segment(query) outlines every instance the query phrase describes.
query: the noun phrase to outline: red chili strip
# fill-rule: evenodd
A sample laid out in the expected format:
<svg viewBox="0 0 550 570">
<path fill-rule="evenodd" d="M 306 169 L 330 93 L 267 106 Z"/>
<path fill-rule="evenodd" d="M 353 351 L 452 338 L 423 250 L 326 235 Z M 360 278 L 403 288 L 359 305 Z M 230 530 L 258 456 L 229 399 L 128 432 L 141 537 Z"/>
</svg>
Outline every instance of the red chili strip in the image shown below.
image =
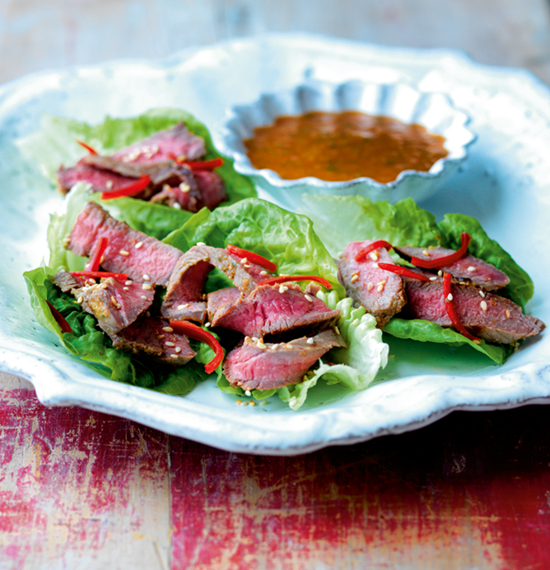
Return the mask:
<svg viewBox="0 0 550 570">
<path fill-rule="evenodd" d="M 145 189 L 149 185 L 150 181 L 150 176 L 145 175 L 140 177 L 137 181 L 126 186 L 115 190 L 107 191 L 102 192 L 101 197 L 102 200 L 108 200 L 117 198 L 121 197 L 130 196 L 137 194 Z"/>
<path fill-rule="evenodd" d="M 112 277 L 121 280 L 126 280 L 128 277 L 128 275 L 123 273 L 108 272 L 100 271 L 77 271 L 70 274 L 76 277 L 93 278 L 107 278 Z"/>
<path fill-rule="evenodd" d="M 97 155 L 98 153 L 95 149 L 84 142 L 79 140 L 76 140 L 77 145 L 78 144 L 89 152 L 90 154 Z"/>
<path fill-rule="evenodd" d="M 255 253 L 238 247 L 230 244 L 225 248 L 229 253 L 237 256 L 241 258 L 245 258 L 249 261 L 262 267 L 274 273 L 277 269 L 277 265 L 263 257 Z"/>
<path fill-rule="evenodd" d="M 219 365 L 222 361 L 224 355 L 222 347 L 214 336 L 200 327 L 187 321 L 171 321 L 170 326 L 176 333 L 185 335 L 196 340 L 206 343 L 215 353 L 214 358 L 209 363 L 205 365 L 205 371 L 209 374 L 213 372 Z"/>
<path fill-rule="evenodd" d="M 447 256 L 440 257 L 432 260 L 425 260 L 420 258 L 414 257 L 411 258 L 411 263 L 418 267 L 428 269 L 439 268 L 450 265 L 464 256 L 467 252 L 471 237 L 468 233 L 464 232 L 461 235 L 461 247 L 455 252 Z"/>
<path fill-rule="evenodd" d="M 393 264 L 383 263 L 378 263 L 378 267 L 381 269 L 404 276 L 423 281 L 430 281 L 429 277 L 418 273 L 403 266 Z"/>
<path fill-rule="evenodd" d="M 311 275 L 304 275 L 302 276 L 280 276 L 266 279 L 257 283 L 260 285 L 268 285 L 287 282 L 292 281 L 313 281 L 322 285 L 329 290 L 332 286 L 328 280 L 317 276 Z"/>
<path fill-rule="evenodd" d="M 443 280 L 443 291 L 445 307 L 448 315 L 452 323 L 458 332 L 475 343 L 480 344 L 480 339 L 469 333 L 460 320 L 456 311 L 454 304 L 452 303 L 451 284 L 451 274 L 445 272 Z"/>
<path fill-rule="evenodd" d="M 63 333 L 72 333 L 73 331 L 69 324 L 63 316 L 50 302 L 46 300 L 46 304 L 47 303 L 55 320 L 60 327 Z"/>
<path fill-rule="evenodd" d="M 93 257 L 89 261 L 87 265 L 87 271 L 97 272 L 99 269 L 101 263 L 101 259 L 108 245 L 108 239 L 105 237 L 101 237 L 98 242 L 98 247 Z"/>
<path fill-rule="evenodd" d="M 212 170 L 219 167 L 223 166 L 223 159 L 220 157 L 211 160 L 205 161 L 187 161 L 183 158 L 178 158 L 175 154 L 171 153 L 167 153 L 168 157 L 178 164 L 183 164 L 188 166 L 192 170 Z"/>
<path fill-rule="evenodd" d="M 393 246 L 388 242 L 384 240 L 377 240 L 372 243 L 361 250 L 359 252 L 355 257 L 355 261 L 361 261 L 370 253 L 375 250 L 380 248 L 384 248 L 388 250 L 391 250 Z"/>
</svg>

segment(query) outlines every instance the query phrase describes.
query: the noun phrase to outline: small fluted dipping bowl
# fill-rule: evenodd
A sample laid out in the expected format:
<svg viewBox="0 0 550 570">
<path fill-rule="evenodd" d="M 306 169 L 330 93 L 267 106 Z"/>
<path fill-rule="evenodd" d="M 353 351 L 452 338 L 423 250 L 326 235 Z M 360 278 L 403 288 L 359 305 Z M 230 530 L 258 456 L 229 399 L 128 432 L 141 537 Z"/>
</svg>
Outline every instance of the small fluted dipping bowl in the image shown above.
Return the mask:
<svg viewBox="0 0 550 570">
<path fill-rule="evenodd" d="M 370 84 L 360 81 L 332 84 L 319 81 L 312 81 L 282 92 L 265 94 L 250 104 L 234 106 L 227 111 L 227 119 L 220 132 L 221 151 L 235 160 L 235 170 L 254 179 L 260 197 L 292 210 L 301 205 L 302 194 L 360 195 L 374 200 L 387 200 L 393 203 L 409 197 L 419 202 L 434 194 L 455 172 L 467 156 L 467 148 L 475 140 L 475 136 L 466 126 L 470 120 L 467 114 L 455 108 L 450 98 L 443 94 L 422 92 L 405 83 L 385 84 Z M 243 141 L 253 137 L 255 128 L 270 125 L 280 116 L 296 116 L 312 111 L 340 112 L 345 110 L 353 110 L 376 116 L 388 116 L 409 124 L 415 123 L 424 126 L 429 133 L 445 137 L 444 147 L 448 152 L 447 156 L 436 161 L 427 172 L 403 170 L 392 183 L 380 183 L 366 176 L 347 181 L 331 182 L 312 177 L 305 177 L 293 180 L 284 180 L 273 170 L 255 168 L 248 157 Z"/>
</svg>

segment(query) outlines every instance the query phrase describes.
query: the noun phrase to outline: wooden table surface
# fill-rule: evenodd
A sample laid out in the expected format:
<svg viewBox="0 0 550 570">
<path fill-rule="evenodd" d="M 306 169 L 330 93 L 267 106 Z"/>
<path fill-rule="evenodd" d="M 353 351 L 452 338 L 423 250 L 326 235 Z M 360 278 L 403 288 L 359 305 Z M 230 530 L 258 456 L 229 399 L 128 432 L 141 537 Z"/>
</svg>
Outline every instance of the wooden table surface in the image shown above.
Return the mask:
<svg viewBox="0 0 550 570">
<path fill-rule="evenodd" d="M 293 458 L 258 457 L 225 452 L 158 432 L 133 422 L 74 407 L 47 409 L 38 402 L 30 383 L 0 371 L 0 570 L 117 569 L 348 569 L 550 569 L 550 407 L 530 406 L 515 410 L 453 414 L 422 430 L 345 447 L 335 447 Z M 128 57 L 157 58 L 192 45 L 206 45 L 217 40 L 272 31 L 306 31 L 395 45 L 461 48 L 483 63 L 526 67 L 550 83 L 550 9 L 545 0 L 387 0 L 383 2 L 359 0 L 206 0 L 104 0 L 92 2 L 0 0 L 0 84 L 36 70 Z"/>
</svg>

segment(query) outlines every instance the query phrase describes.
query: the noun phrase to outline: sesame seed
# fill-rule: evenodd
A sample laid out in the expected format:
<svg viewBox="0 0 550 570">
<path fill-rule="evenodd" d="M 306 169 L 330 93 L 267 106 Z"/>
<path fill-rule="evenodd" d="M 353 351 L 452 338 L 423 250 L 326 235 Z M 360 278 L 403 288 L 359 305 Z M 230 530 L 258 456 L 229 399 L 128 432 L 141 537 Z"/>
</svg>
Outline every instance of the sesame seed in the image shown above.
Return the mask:
<svg viewBox="0 0 550 570">
<path fill-rule="evenodd" d="M 367 285 L 367 291 L 371 292 L 374 287 L 374 283 L 373 282 L 369 282 Z"/>
<path fill-rule="evenodd" d="M 353 275 L 351 279 L 351 283 L 354 283 L 359 280 L 359 275 L 355 274 L 356 275 Z"/>
<path fill-rule="evenodd" d="M 438 276 L 440 276 L 440 278 L 443 274 L 443 273 L 440 269 L 438 272 Z"/>
<path fill-rule="evenodd" d="M 429 256 L 430 254 L 430 252 L 426 249 L 424 249 L 422 253 L 423 253 L 424 256 Z"/>
<path fill-rule="evenodd" d="M 314 343 L 314 339 L 312 338 L 308 338 L 306 341 L 307 344 L 313 345 Z"/>
<path fill-rule="evenodd" d="M 252 337 L 251 339 L 253 342 L 257 342 L 260 340 L 256 337 Z"/>
<path fill-rule="evenodd" d="M 166 336 L 163 334 L 162 335 L 158 335 L 158 339 L 162 339 Z"/>
<path fill-rule="evenodd" d="M 162 328 L 163 331 L 169 333 L 173 332 L 173 328 L 168 326 Z"/>
<path fill-rule="evenodd" d="M 147 296 L 143 295 L 139 298 L 146 300 L 147 298 Z"/>
<path fill-rule="evenodd" d="M 114 304 L 116 307 L 117 302 L 115 297 L 113 296 L 111 296 L 111 300 L 112 304 Z"/>
<path fill-rule="evenodd" d="M 106 188 L 111 189 L 113 188 L 113 182 L 112 180 L 108 180 L 106 183 Z"/>
<path fill-rule="evenodd" d="M 176 354 L 172 354 L 171 353 L 170 358 L 175 359 L 179 358 L 178 357 L 178 355 Z"/>
<path fill-rule="evenodd" d="M 237 398 L 236 403 L 237 405 L 241 405 L 242 404 L 242 400 L 238 399 Z"/>
<path fill-rule="evenodd" d="M 298 399 L 294 396 L 289 399 L 289 405 L 291 405 L 291 406 L 295 404 L 296 404 L 297 400 Z"/>
<path fill-rule="evenodd" d="M 378 292 L 382 292 L 384 289 L 386 282 L 387 281 L 380 281 L 377 286 L 377 290 Z"/>
<path fill-rule="evenodd" d="M 285 292 L 288 290 L 288 286 L 287 288 L 286 286 L 281 284 L 279 287 L 279 293 L 283 294 Z"/>
<path fill-rule="evenodd" d="M 251 267 L 252 266 L 248 264 L 244 264 L 243 267 L 246 269 L 250 269 Z"/>
<path fill-rule="evenodd" d="M 211 326 L 211 323 L 207 322 L 204 324 L 205 329 L 206 328 L 207 328 Z"/>
<path fill-rule="evenodd" d="M 469 266 L 467 269 L 468 272 L 474 272 L 476 271 L 476 267 L 472 266 Z"/>
<path fill-rule="evenodd" d="M 451 301 L 453 300 L 453 296 L 450 292 L 447 296 L 447 301 Z"/>
<path fill-rule="evenodd" d="M 147 274 L 143 274 L 142 277 L 144 281 L 150 281 L 150 276 Z"/>
<path fill-rule="evenodd" d="M 132 284 L 132 281 L 131 280 L 127 280 L 125 283 L 126 286 L 128 286 Z"/>
<path fill-rule="evenodd" d="M 70 236 L 69 234 L 65 236 L 62 241 L 62 244 L 64 248 L 67 248 L 71 240 L 70 241 Z"/>
<path fill-rule="evenodd" d="M 180 310 L 182 310 L 189 307 L 191 305 L 188 303 L 184 304 L 182 304 L 178 305 L 177 309 Z"/>
<path fill-rule="evenodd" d="M 507 319 L 510 318 L 510 311 L 508 310 L 506 310 L 505 313 Z"/>
<path fill-rule="evenodd" d="M 379 252 L 375 250 L 370 253 L 369 256 L 373 261 L 378 261 L 380 257 L 380 256 Z"/>
<path fill-rule="evenodd" d="M 313 302 L 313 298 L 308 294 L 305 294 L 306 301 L 307 299 L 309 302 Z"/>
<path fill-rule="evenodd" d="M 244 257 L 240 259 L 240 263 L 244 265 L 244 264 L 248 263 L 248 261 L 246 257 Z"/>
<path fill-rule="evenodd" d="M 252 407 L 256 406 L 256 402 L 252 401 L 250 401 L 249 404 L 249 406 L 253 406 Z"/>
<path fill-rule="evenodd" d="M 120 250 L 119 253 L 120 255 L 124 256 L 128 256 L 130 255 L 128 251 L 124 250 Z"/>
<path fill-rule="evenodd" d="M 378 264 L 379 263 L 373 263 L 372 266 L 373 268 L 377 268 L 379 267 Z"/>
<path fill-rule="evenodd" d="M 178 202 L 174 202 L 172 205 L 173 208 L 179 210 L 183 209 L 182 208 L 181 204 Z"/>
<path fill-rule="evenodd" d="M 201 242 L 199 242 L 198 241 L 197 246 L 205 246 L 205 243 Z"/>
<path fill-rule="evenodd" d="M 191 192 L 190 191 L 191 189 L 188 183 L 182 182 L 179 186 L 180 190 L 185 193 Z"/>
<path fill-rule="evenodd" d="M 357 327 L 359 325 L 359 321 L 360 320 L 356 319 L 352 322 L 352 326 Z"/>
<path fill-rule="evenodd" d="M 165 346 L 172 347 L 176 346 L 175 345 L 175 343 L 170 341 L 166 341 L 165 344 Z"/>
<path fill-rule="evenodd" d="M 485 297 L 485 295 L 484 291 L 480 290 L 479 293 L 481 297 Z"/>
<path fill-rule="evenodd" d="M 175 348 L 175 352 L 178 353 L 180 353 L 182 349 L 180 349 L 182 348 L 178 346 Z"/>
<path fill-rule="evenodd" d="M 266 345 L 261 341 L 260 340 L 257 344 L 258 348 L 262 349 L 266 349 Z"/>
<path fill-rule="evenodd" d="M 336 326 L 333 327 L 335 332 L 339 335 L 340 333 L 338 326 L 334 325 Z"/>
<path fill-rule="evenodd" d="M 123 287 L 124 292 L 125 291 L 128 291 L 129 289 L 129 287 L 125 287 L 127 286 Z"/>
<path fill-rule="evenodd" d="M 245 392 L 246 397 L 247 396 L 251 396 L 251 391 L 247 389 Z"/>
<path fill-rule="evenodd" d="M 485 301 L 481 301 L 480 305 L 482 310 L 485 311 L 487 310 L 487 303 Z"/>
<path fill-rule="evenodd" d="M 139 249 L 143 246 L 143 242 L 140 241 L 136 243 L 134 247 L 137 249 Z"/>
<path fill-rule="evenodd" d="M 103 255 L 102 255 L 100 260 L 100 264 L 102 264 L 105 260 L 105 256 Z"/>
<path fill-rule="evenodd" d="M 83 297 L 81 296 L 80 295 L 77 299 L 77 303 L 80 304 L 82 304 L 83 300 Z"/>
<path fill-rule="evenodd" d="M 143 284 L 142 285 L 142 289 L 146 290 L 150 290 L 153 289 L 152 285 L 148 284 L 150 283 L 145 283 Z"/>
<path fill-rule="evenodd" d="M 435 276 L 431 277 L 428 279 L 431 281 L 436 281 L 437 279 L 437 277 Z"/>
<path fill-rule="evenodd" d="M 261 271 L 260 274 L 262 276 L 267 276 L 270 274 L 266 271 Z"/>
</svg>

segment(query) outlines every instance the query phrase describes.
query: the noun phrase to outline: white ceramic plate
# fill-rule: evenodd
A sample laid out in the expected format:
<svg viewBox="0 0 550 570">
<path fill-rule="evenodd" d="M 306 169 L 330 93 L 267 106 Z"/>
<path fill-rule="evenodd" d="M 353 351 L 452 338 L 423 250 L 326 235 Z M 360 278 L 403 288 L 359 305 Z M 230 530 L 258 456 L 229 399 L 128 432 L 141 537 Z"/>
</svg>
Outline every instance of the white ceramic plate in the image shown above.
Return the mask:
<svg viewBox="0 0 550 570">
<path fill-rule="evenodd" d="M 407 431 L 431 422 L 453 410 L 510 408 L 528 403 L 550 403 L 550 341 L 546 330 L 539 338 L 528 342 L 501 367 L 492 366 L 489 360 L 466 348 L 452 351 L 448 347 L 392 340 L 393 359 L 379 378 L 386 381 L 358 394 L 336 389 L 320 389 L 315 401 L 296 413 L 275 402 L 263 407 L 242 407 L 207 381 L 185 398 L 172 397 L 105 380 L 60 349 L 55 337 L 36 324 L 21 273 L 38 265 L 45 254 L 45 232 L 49 214 L 62 200 L 29 164 L 25 163 L 12 143 L 37 128 L 42 112 L 94 122 L 102 121 L 105 114 L 130 117 L 151 107 L 172 106 L 189 110 L 214 130 L 222 123 L 226 107 L 256 99 L 261 93 L 290 87 L 309 77 L 339 82 L 358 78 L 383 83 L 401 80 L 414 83 L 422 90 L 445 92 L 472 117 L 471 128 L 478 136 L 467 162 L 435 197 L 421 204 L 440 217 L 447 211 L 476 215 L 490 235 L 499 241 L 532 276 L 537 291 L 527 310 L 550 324 L 547 244 L 550 240 L 550 91 L 527 72 L 476 65 L 457 52 L 396 49 L 318 37 L 276 35 L 215 45 L 205 49 L 188 51 L 161 62 L 127 61 L 28 76 L 0 88 L 0 369 L 32 381 L 40 400 L 47 405 L 77 405 L 129 418 L 158 429 L 227 450 L 276 455 L 298 454 L 335 444 L 350 444 L 380 435 Z"/>
</svg>

